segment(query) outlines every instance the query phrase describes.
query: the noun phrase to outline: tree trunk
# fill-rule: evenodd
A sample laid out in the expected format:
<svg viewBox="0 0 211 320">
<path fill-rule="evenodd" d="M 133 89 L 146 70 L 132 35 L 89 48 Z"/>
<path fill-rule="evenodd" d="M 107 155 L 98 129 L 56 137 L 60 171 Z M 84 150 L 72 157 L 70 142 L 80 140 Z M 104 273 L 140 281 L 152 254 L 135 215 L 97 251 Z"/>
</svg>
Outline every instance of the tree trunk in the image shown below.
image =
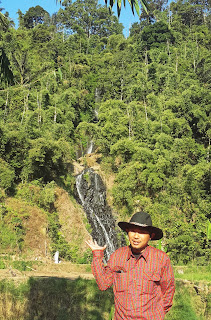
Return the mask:
<svg viewBox="0 0 211 320">
<path fill-rule="evenodd" d="M 5 104 L 4 115 L 4 123 L 6 118 L 7 112 L 7 108 L 9 95 L 9 91 L 7 89 L 7 95 Z"/>
</svg>

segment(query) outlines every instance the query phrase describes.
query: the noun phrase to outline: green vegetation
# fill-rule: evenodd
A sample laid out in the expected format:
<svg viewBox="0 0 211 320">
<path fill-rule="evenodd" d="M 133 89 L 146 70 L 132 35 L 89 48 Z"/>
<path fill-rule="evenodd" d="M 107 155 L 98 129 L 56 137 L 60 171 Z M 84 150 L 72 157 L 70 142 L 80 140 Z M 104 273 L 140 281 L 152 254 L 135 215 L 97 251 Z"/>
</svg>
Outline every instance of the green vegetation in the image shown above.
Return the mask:
<svg viewBox="0 0 211 320">
<path fill-rule="evenodd" d="M 29 319 L 40 319 L 44 320 L 53 319 L 61 320 L 70 319 L 74 320 L 78 319 L 85 320 L 106 320 L 111 319 L 113 308 L 113 295 L 112 288 L 102 293 L 98 288 L 94 280 L 85 280 L 80 278 L 73 280 L 54 278 L 31 278 L 26 282 L 16 285 L 11 281 L 0 281 L 0 305 L 2 312 L 0 318 L 5 320 L 14 319 L 28 320 Z M 167 314 L 166 319 L 171 320 L 179 320 L 183 319 L 196 320 L 201 320 L 208 319 L 208 299 L 211 299 L 206 295 L 206 305 L 192 288 L 188 287 L 177 281 L 177 288 L 173 306 L 170 312 Z"/>
<path fill-rule="evenodd" d="M 69 319 L 75 320 L 82 319 L 99 320 L 108 319 L 108 315 L 110 312 L 113 301 L 113 294 L 111 289 L 106 292 L 99 292 L 96 284 L 94 280 L 82 280 L 84 279 L 71 280 L 55 278 L 50 278 L 44 279 L 40 278 L 30 278 L 28 281 L 17 286 L 11 281 L 0 281 L 0 301 L 2 312 L 0 319 L 8 320 L 9 319 L 18 319 L 22 320 L 33 319 L 43 319 L 41 320 L 54 319 L 62 320 Z M 5 297 L 7 297 L 6 302 Z"/>
<path fill-rule="evenodd" d="M 186 264 L 207 265 L 210 258 L 211 167 L 210 160 L 211 123 L 210 94 L 210 5 L 207 1 L 179 0 L 167 7 L 164 2 L 150 1 L 150 13 L 141 12 L 140 22 L 132 25 L 128 39 L 122 35 L 122 26 L 114 15 L 95 1 L 76 0 L 75 2 L 65 1 L 59 11 L 52 16 L 39 6 L 30 9 L 24 14 L 19 10 L 19 28 L 15 29 L 8 17 L 6 23 L 0 22 L 0 74 L 0 194 L 1 230 L 0 239 L 3 251 L 12 250 L 21 253 L 24 247 L 27 215 L 7 206 L 7 198 L 11 197 L 41 208 L 48 218 L 49 231 L 53 250 L 58 246 L 63 258 L 76 261 L 80 244 L 69 244 L 63 239 L 56 209 L 54 188 L 59 185 L 74 196 L 73 160 L 77 158 L 76 154 L 84 155 L 90 141 L 94 141 L 96 149 L 101 155 L 100 164 L 116 177 L 113 189 L 113 205 L 120 218 L 128 219 L 134 211 L 145 210 L 151 214 L 155 225 L 164 229 L 164 238 L 160 246 L 167 252 L 174 264 Z M 87 253 L 82 261 L 90 260 Z"/>
<path fill-rule="evenodd" d="M 211 283 L 211 272 L 210 268 L 211 268 L 210 264 L 207 266 L 197 266 L 193 265 L 183 266 L 177 266 L 174 268 L 175 278 L 178 279 L 185 279 L 190 281 L 196 283 L 200 281 L 204 281 L 208 283 Z"/>
<path fill-rule="evenodd" d="M 194 297 L 193 292 L 191 296 L 191 290 L 183 285 L 179 283 L 177 283 L 177 288 L 174 300 L 175 304 L 173 309 L 172 307 L 172 311 L 167 314 L 166 319 L 170 320 L 185 319 L 196 320 L 200 320 L 205 319 L 203 316 L 203 310 L 197 310 L 200 314 L 197 314 L 196 310 L 197 306 Z"/>
<path fill-rule="evenodd" d="M 20 271 L 20 272 L 25 271 L 31 271 L 41 265 L 43 263 L 40 261 L 29 261 L 23 258 L 22 256 L 22 260 L 14 260 L 14 258 L 12 255 L 6 254 L 1 256 L 0 257 L 0 269 L 14 269 Z"/>
</svg>

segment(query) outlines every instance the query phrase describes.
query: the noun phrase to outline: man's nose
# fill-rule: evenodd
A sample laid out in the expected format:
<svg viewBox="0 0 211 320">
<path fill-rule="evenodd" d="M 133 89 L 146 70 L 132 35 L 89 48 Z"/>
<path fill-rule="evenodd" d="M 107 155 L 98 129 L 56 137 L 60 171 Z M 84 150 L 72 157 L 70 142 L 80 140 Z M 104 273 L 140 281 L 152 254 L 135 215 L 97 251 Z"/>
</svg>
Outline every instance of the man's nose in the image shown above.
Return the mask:
<svg viewBox="0 0 211 320">
<path fill-rule="evenodd" d="M 139 233 L 137 232 L 135 232 L 134 235 L 135 238 L 138 238 L 139 237 Z"/>
</svg>

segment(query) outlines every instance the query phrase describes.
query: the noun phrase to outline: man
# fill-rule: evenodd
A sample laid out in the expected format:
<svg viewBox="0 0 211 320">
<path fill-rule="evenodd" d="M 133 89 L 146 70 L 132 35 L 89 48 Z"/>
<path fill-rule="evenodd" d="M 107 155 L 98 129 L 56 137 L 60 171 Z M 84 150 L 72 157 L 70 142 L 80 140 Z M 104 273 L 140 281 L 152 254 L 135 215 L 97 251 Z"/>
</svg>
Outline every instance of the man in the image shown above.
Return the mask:
<svg viewBox="0 0 211 320">
<path fill-rule="evenodd" d="M 100 290 L 105 290 L 113 284 L 115 308 L 114 320 L 162 320 L 171 307 L 175 288 L 173 271 L 169 258 L 165 252 L 148 245 L 149 240 L 158 240 L 162 238 L 163 234 L 162 230 L 156 227 L 152 226 L 152 221 L 149 214 L 142 212 L 137 212 L 132 217 L 129 222 L 118 222 L 119 227 L 128 234 L 130 246 L 122 247 L 116 250 L 111 256 L 106 266 L 103 263 L 103 253 L 106 246 L 102 247 L 98 245 L 96 241 L 91 240 L 87 241 L 88 246 L 92 249 L 93 255 L 92 270 Z"/>
</svg>

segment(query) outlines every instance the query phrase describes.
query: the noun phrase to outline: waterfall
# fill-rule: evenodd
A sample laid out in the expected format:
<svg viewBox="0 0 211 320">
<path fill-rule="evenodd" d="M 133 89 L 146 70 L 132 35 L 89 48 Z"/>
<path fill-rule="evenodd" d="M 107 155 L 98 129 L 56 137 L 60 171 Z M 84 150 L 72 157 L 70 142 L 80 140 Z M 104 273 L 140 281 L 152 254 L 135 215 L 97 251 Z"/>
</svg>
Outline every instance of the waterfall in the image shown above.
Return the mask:
<svg viewBox="0 0 211 320">
<path fill-rule="evenodd" d="M 78 194 L 80 200 L 82 205 L 84 205 L 85 202 L 83 194 L 83 181 L 82 183 L 83 175 L 81 174 L 79 174 L 76 179 L 76 187 Z"/>
<path fill-rule="evenodd" d="M 97 242 L 100 246 L 107 245 L 105 252 L 105 260 L 108 260 L 112 252 L 116 250 L 119 245 L 118 244 L 117 234 L 115 228 L 115 221 L 112 215 L 111 209 L 108 205 L 106 199 L 106 189 L 101 178 L 93 169 L 89 168 L 82 171 L 76 178 L 76 187 L 77 193 L 79 200 L 83 207 L 86 213 L 87 217 L 92 229 L 91 235 Z"/>
<path fill-rule="evenodd" d="M 96 88 L 95 91 L 95 102 L 96 104 L 100 102 L 101 100 L 101 90 L 98 88 Z"/>
<path fill-rule="evenodd" d="M 94 150 L 94 144 L 93 140 L 91 140 L 88 145 L 86 154 L 91 154 Z"/>
</svg>

